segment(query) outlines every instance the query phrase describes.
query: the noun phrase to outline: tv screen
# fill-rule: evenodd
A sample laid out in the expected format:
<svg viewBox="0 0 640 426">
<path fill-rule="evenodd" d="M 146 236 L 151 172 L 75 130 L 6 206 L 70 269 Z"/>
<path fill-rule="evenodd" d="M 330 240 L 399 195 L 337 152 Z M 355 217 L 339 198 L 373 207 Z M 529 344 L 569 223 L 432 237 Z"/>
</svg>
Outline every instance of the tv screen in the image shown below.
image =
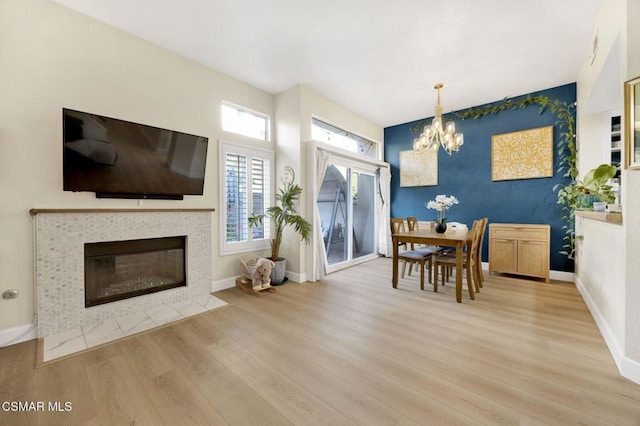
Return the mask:
<svg viewBox="0 0 640 426">
<path fill-rule="evenodd" d="M 203 193 L 208 138 L 73 110 L 63 108 L 63 178 L 65 191 L 87 191 L 96 192 L 96 197 L 182 199 L 184 195 L 202 195 Z"/>
</svg>

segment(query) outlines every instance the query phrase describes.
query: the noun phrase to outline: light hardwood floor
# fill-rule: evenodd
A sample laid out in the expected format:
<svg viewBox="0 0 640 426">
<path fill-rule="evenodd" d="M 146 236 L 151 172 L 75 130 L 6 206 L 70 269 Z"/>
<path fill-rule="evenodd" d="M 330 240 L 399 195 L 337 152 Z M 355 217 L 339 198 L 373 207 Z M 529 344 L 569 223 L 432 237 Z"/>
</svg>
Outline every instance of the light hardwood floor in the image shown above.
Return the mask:
<svg viewBox="0 0 640 426">
<path fill-rule="evenodd" d="M 59 401 L 73 404 L 70 412 L 38 412 L 16 413 L 0 411 L 0 424 L 80 425 L 141 424 L 193 425 L 197 424 L 268 425 L 356 424 L 367 425 L 465 424 L 554 425 L 640 425 L 640 386 L 621 377 L 583 301 L 573 285 L 490 277 L 474 302 L 465 294 L 462 305 L 455 302 L 455 290 L 451 283 L 437 292 L 419 290 L 419 274 L 400 280 L 398 289 L 391 289 L 391 261 L 382 258 L 332 275 L 321 282 L 279 286 L 276 293 L 255 297 L 233 288 L 215 294 L 233 305 L 34 369 L 36 346 L 34 341 L 0 349 L 0 401 Z"/>
</svg>

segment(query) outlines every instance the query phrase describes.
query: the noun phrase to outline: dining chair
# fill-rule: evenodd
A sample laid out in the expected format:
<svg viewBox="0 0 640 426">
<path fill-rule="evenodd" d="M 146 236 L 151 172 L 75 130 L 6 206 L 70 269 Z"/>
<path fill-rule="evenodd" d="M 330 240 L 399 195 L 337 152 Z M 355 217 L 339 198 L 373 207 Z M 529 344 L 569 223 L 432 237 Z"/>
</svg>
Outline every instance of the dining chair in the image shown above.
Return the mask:
<svg viewBox="0 0 640 426">
<path fill-rule="evenodd" d="M 480 239 L 478 245 L 477 260 L 475 264 L 477 268 L 477 273 L 479 281 L 479 287 L 481 288 L 483 287 L 484 277 L 482 267 L 482 252 L 483 246 L 484 236 L 486 232 L 486 228 L 488 223 L 488 219 L 489 218 L 485 217 L 479 220 L 482 221 L 480 229 Z"/>
<path fill-rule="evenodd" d="M 478 220 L 474 220 L 471 230 L 471 237 L 470 252 L 467 256 L 463 256 L 463 271 L 456 271 L 457 274 L 466 271 L 470 271 L 472 280 L 474 284 L 476 292 L 480 292 L 480 284 L 478 276 L 478 258 L 479 242 L 481 237 L 482 219 Z M 437 270 L 439 266 L 442 285 L 444 285 L 449 276 L 450 272 L 456 267 L 456 256 L 448 253 L 435 257 L 433 262 L 434 274 L 434 291 L 437 292 L 438 278 Z M 467 257 L 470 259 L 471 264 L 467 265 Z M 470 286 L 469 290 L 470 296 L 473 290 Z"/>
<path fill-rule="evenodd" d="M 443 252 L 443 248 L 438 246 L 418 245 L 414 247 L 414 243 L 410 243 L 411 250 L 421 251 L 426 254 L 430 253 L 434 256 Z M 419 223 L 417 217 L 407 217 L 407 225 L 409 231 L 419 231 Z M 432 282 L 432 267 L 433 256 L 429 261 L 429 282 Z"/>
<path fill-rule="evenodd" d="M 425 252 L 417 250 L 409 250 L 401 251 L 399 250 L 401 246 L 407 246 L 404 243 L 398 244 L 398 261 L 403 260 L 403 267 L 401 277 L 404 279 L 407 262 L 410 266 L 409 273 L 410 276 L 411 269 L 414 263 L 420 264 L 420 280 L 421 290 L 424 290 L 424 277 L 425 267 L 428 268 L 429 274 L 429 282 L 431 282 L 431 271 L 433 258 L 434 254 L 429 252 Z M 390 218 L 391 233 L 394 234 L 405 232 L 404 220 L 401 218 Z"/>
</svg>

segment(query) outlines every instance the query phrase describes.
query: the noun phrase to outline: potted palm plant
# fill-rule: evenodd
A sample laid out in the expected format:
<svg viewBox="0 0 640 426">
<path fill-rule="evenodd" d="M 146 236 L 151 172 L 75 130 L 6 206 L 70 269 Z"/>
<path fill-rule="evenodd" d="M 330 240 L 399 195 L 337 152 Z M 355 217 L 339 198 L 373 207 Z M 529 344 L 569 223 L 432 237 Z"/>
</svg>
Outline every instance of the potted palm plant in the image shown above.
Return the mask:
<svg viewBox="0 0 640 426">
<path fill-rule="evenodd" d="M 259 226 L 263 225 L 265 216 L 271 220 L 275 227 L 275 231 L 274 236 L 271 241 L 271 260 L 276 264 L 271 273 L 271 284 L 280 284 L 285 280 L 286 263 L 286 259 L 279 256 L 280 248 L 284 229 L 288 226 L 292 227 L 300 236 L 302 240 L 309 244 L 311 237 L 311 232 L 312 228 L 309 222 L 307 221 L 297 213 L 296 203 L 303 189 L 297 184 L 290 182 L 281 187 L 275 197 L 276 205 L 268 208 L 264 214 L 253 214 L 249 217 L 248 222 L 250 227 Z"/>
</svg>

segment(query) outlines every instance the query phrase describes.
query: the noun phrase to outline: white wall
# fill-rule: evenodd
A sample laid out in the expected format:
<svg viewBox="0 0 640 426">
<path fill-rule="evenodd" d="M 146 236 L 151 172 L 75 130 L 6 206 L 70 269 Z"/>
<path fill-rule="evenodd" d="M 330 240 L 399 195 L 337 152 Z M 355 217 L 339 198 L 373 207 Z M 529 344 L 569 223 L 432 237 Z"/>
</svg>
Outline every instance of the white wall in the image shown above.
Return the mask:
<svg viewBox="0 0 640 426">
<path fill-rule="evenodd" d="M 360 136 L 379 143 L 381 156 L 383 151 L 384 128 L 321 95 L 304 85 L 298 85 L 277 95 L 275 100 L 276 118 L 277 160 L 278 174 L 284 164 L 292 166 L 296 173 L 296 181 L 302 185 L 303 191 L 300 201 L 300 213 L 311 223 L 313 216 L 312 198 L 306 190 L 312 187 L 311 182 L 315 177 L 310 175 L 311 167 L 307 164 L 308 144 L 311 140 L 313 117 Z M 293 232 L 286 232 L 283 243 L 285 255 L 287 259 L 287 269 L 295 274 L 299 274 L 300 279 L 308 279 L 313 267 L 312 245 L 305 246 Z M 279 181 L 279 175 L 275 179 Z"/>
<path fill-rule="evenodd" d="M 626 232 L 626 299 L 626 329 L 625 354 L 628 362 L 623 367 L 623 373 L 635 374 L 634 380 L 640 384 L 640 261 L 640 218 L 638 214 L 640 210 L 640 170 L 624 172 L 622 177 L 624 184 L 623 191 L 625 228 Z M 627 54 L 624 81 L 640 76 L 640 0 L 627 0 L 627 20 L 626 27 L 627 33 L 626 44 Z"/>
<path fill-rule="evenodd" d="M 579 219 L 577 228 L 584 236 L 584 240 L 579 246 L 576 275 L 576 280 L 602 333 L 606 340 L 622 375 L 640 383 L 640 292 L 640 263 L 636 259 L 640 258 L 640 218 L 637 214 L 640 209 L 640 171 L 622 170 L 622 185 L 623 226 L 595 222 L 588 219 Z M 593 62 L 588 57 L 583 67 L 578 82 L 578 115 L 580 146 L 580 177 L 593 166 L 603 149 L 602 145 L 606 140 L 605 117 L 612 108 L 623 112 L 622 83 L 640 74 L 640 0 L 606 0 L 593 32 L 598 34 L 599 42 L 598 54 Z M 602 87 L 616 87 L 613 91 L 602 90 Z M 609 98 L 602 95 L 609 92 Z"/>
<path fill-rule="evenodd" d="M 0 143 L 0 236 L 0 292 L 10 288 L 17 288 L 21 295 L 15 300 L 0 300 L 0 331 L 31 323 L 34 315 L 34 271 L 32 222 L 28 212 L 30 208 L 134 208 L 140 205 L 147 208 L 215 207 L 213 234 L 213 281 L 240 275 L 238 256 L 218 257 L 218 213 L 222 207 L 218 200 L 218 142 L 221 138 L 253 144 L 250 140 L 222 132 L 220 128 L 220 104 L 223 99 L 273 116 L 273 95 L 189 61 L 47 0 L 2 0 L 0 4 Z M 92 193 L 62 192 L 62 107 L 71 108 L 209 137 L 209 144 L 204 197 L 186 196 L 184 201 L 97 200 Z"/>
</svg>

